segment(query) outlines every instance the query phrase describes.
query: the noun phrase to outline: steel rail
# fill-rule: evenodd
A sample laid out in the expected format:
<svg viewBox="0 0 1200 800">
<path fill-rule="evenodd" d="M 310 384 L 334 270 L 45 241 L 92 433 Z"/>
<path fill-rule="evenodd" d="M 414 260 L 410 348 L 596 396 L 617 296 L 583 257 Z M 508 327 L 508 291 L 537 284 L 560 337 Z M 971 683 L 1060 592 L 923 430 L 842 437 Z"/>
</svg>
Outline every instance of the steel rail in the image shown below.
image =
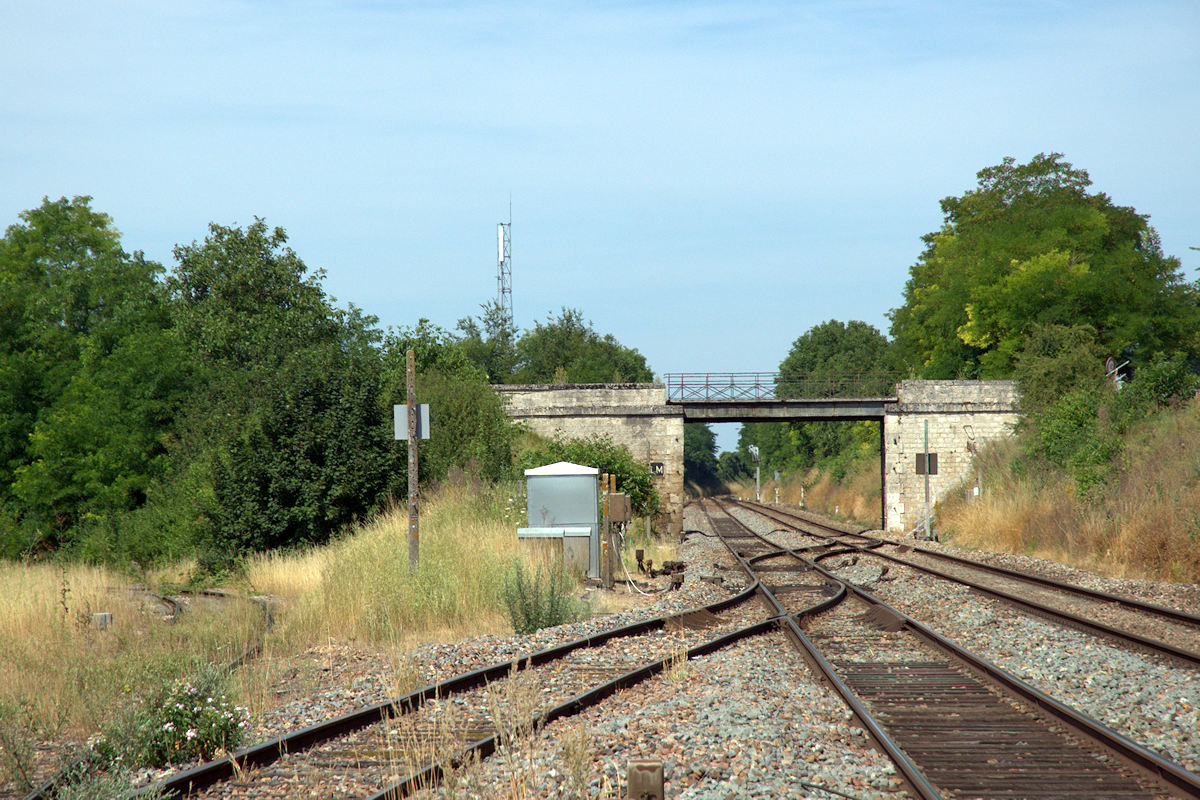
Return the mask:
<svg viewBox="0 0 1200 800">
<path fill-rule="evenodd" d="M 984 563 L 946 553 L 942 553 L 915 545 L 910 545 L 874 537 L 860 531 L 837 532 L 840 534 L 856 536 L 873 542 L 872 548 L 880 546 L 889 546 L 909 549 L 920 554 L 1057 589 L 1065 589 L 1100 600 L 1115 603 L 1135 609 L 1157 614 L 1182 622 L 1200 625 L 1200 614 L 1194 614 L 1177 609 L 1053 579 L 1038 575 L 1028 574 L 1009 568 Z M 750 501 L 730 501 L 757 512 L 778 515 L 819 527 L 827 527 L 819 523 L 780 509 L 769 509 L 761 504 Z"/>
<path fill-rule="evenodd" d="M 717 613 L 744 602 L 757 593 L 757 586 L 753 584 L 734 596 L 711 604 L 603 631 L 550 648 L 464 673 L 414 691 L 401 698 L 379 702 L 238 751 L 223 758 L 204 763 L 151 784 L 130 795 L 130 800 L 159 792 L 164 796 L 187 796 L 219 782 L 233 778 L 239 771 L 269 765 L 288 753 L 300 752 L 320 743 L 390 718 L 415 711 L 431 699 L 471 690 L 508 676 L 511 671 L 526 666 L 536 666 L 556 660 L 576 650 L 599 646 L 612 640 L 641 634 L 664 627 L 673 620 L 702 611 Z M 25 800 L 51 800 L 50 786 L 25 797 Z"/>
<path fill-rule="evenodd" d="M 773 613 L 767 619 L 692 647 L 687 652 L 687 660 L 711 653 L 752 636 L 759 635 L 773 628 L 779 628 L 791 638 L 796 634 L 803 636 L 794 621 L 769 589 L 747 565 L 742 556 L 729 548 L 753 582 L 736 597 L 739 602 L 755 591 Z M 630 687 L 664 671 L 674 658 L 669 656 L 656 662 L 651 662 L 584 692 L 537 716 L 528 723 L 533 728 L 558 719 L 576 714 L 586 708 L 597 704 L 621 689 Z M 363 800 L 394 800 L 434 785 L 442 779 L 447 768 L 456 769 L 462 766 L 473 753 L 484 759 L 497 749 L 501 734 L 497 732 L 467 745 L 448 764 L 432 763 L 422 770 L 383 789 Z M 845 595 L 845 588 L 839 581 L 833 580 L 841 589 L 837 596 L 823 599 L 802 611 L 806 614 L 815 613 L 839 602 Z M 779 551 L 755 555 L 751 561 L 764 559 L 787 553 Z M 692 612 L 683 612 L 672 617 L 680 617 Z M 722 603 L 730 606 L 732 598 Z"/>
<path fill-rule="evenodd" d="M 573 715 L 604 700 L 618 691 L 635 685 L 666 670 L 676 657 L 669 656 L 660 660 L 648 663 L 582 693 L 536 716 L 528 724 L 535 729 L 550 722 Z M 448 768 L 456 769 L 462 766 L 473 752 L 483 758 L 494 753 L 503 734 L 498 732 L 470 743 L 446 765 L 434 762 L 419 772 L 388 786 L 363 800 L 390 800 L 407 796 L 416 791 L 428 788 L 440 781 Z M 779 626 L 779 618 L 771 617 L 690 648 L 687 652 L 687 660 L 710 653 L 750 637 L 762 634 Z"/>
<path fill-rule="evenodd" d="M 933 567 L 916 563 L 890 554 L 879 552 L 876 548 L 888 542 L 870 537 L 864 537 L 879 543 L 871 547 L 839 542 L 843 546 L 930 574 L 971 588 L 987 595 L 1001 599 L 1031 611 L 1064 620 L 1092 632 L 1112 637 L 1122 641 L 1135 643 L 1153 652 L 1172 656 L 1195 666 L 1200 666 L 1200 653 L 1082 616 L 1013 594 L 1004 590 L 987 586 L 971 579 L 946 573 Z M 1035 583 L 1064 592 L 1074 592 L 1080 587 L 1043 578 Z M 1162 607 L 1145 604 L 1149 609 L 1135 603 L 1130 606 L 1137 610 L 1157 614 Z M 779 519 L 771 513 L 734 501 L 754 512 Z M 861 536 L 861 534 L 839 532 L 834 536 L 815 535 L 829 540 L 844 535 Z M 792 516 L 811 526 L 833 530 L 815 522 Z M 958 562 L 967 567 L 979 566 L 974 562 L 963 559 Z M 1006 577 L 1021 578 L 1020 573 L 1014 572 Z M 1085 596 L 1092 596 L 1091 591 L 1080 591 Z M 787 517 L 786 512 L 776 512 Z M 820 558 L 833 554 L 824 554 Z"/>
<path fill-rule="evenodd" d="M 1087 715 L 1060 702 L 987 660 L 964 649 L 954 642 L 853 584 L 846 583 L 848 591 L 869 604 L 881 607 L 896 615 L 903 625 L 933 645 L 957 658 L 974 670 L 1070 727 L 1074 732 L 1117 754 L 1128 763 L 1135 765 L 1163 782 L 1183 791 L 1190 797 L 1200 798 L 1200 775 L 1191 772 L 1136 743 Z M 829 578 L 837 579 L 836 575 L 814 561 L 795 555 Z"/>
<path fill-rule="evenodd" d="M 755 533 L 734 517 L 726 513 L 727 518 L 753 536 L 777 549 L 776 553 L 766 554 L 763 558 L 787 553 L 801 562 L 819 570 L 826 580 L 838 588 L 836 596 L 819 605 L 818 609 L 806 609 L 795 614 L 790 614 L 764 586 L 763 590 L 779 613 L 783 630 L 817 671 L 821 679 L 827 682 L 842 699 L 860 724 L 878 746 L 894 763 L 911 791 L 924 800 L 940 800 L 943 796 L 909 757 L 887 733 L 857 696 L 842 679 L 833 667 L 801 629 L 796 619 L 828 608 L 841 602 L 852 588 L 846 582 L 786 548 L 782 548 Z M 730 545 L 718 531 L 718 527 L 705 506 L 703 507 L 712 527 L 750 577 L 761 586 L 762 582 L 755 574 L 747 560 Z"/>
</svg>

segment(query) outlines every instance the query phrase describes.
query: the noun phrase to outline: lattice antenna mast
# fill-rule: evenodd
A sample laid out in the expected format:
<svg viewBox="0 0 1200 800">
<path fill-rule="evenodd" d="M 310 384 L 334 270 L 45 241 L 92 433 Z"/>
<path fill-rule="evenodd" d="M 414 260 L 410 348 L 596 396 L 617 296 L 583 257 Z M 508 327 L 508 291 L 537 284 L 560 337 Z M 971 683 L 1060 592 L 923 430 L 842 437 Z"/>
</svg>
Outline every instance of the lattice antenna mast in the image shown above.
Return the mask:
<svg viewBox="0 0 1200 800">
<path fill-rule="evenodd" d="M 497 280 L 497 301 L 507 328 L 512 329 L 514 322 L 512 302 L 511 269 L 511 222 L 512 216 L 510 199 L 509 221 L 498 223 L 498 257 Z"/>
</svg>

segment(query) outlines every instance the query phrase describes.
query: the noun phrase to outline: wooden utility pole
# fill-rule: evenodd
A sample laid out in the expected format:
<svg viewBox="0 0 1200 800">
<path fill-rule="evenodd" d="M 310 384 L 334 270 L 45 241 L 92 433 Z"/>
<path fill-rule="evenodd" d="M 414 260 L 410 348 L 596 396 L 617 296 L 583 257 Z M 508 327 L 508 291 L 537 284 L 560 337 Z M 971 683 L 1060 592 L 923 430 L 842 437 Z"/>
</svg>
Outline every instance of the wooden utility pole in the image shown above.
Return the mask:
<svg viewBox="0 0 1200 800">
<path fill-rule="evenodd" d="M 409 526 L 409 572 L 415 572 L 419 558 L 418 472 L 418 415 L 420 410 L 416 402 L 415 371 L 415 358 L 413 349 L 408 349 L 406 358 L 408 463 L 407 470 Z"/>
</svg>

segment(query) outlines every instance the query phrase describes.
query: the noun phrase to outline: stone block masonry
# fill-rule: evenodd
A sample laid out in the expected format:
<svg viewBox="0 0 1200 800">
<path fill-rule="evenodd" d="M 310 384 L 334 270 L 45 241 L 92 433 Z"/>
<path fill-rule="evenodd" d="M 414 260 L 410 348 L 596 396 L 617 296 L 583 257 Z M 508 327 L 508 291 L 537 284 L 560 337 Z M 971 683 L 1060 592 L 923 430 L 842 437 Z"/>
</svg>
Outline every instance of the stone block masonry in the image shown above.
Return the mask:
<svg viewBox="0 0 1200 800">
<path fill-rule="evenodd" d="M 930 476 L 930 496 L 934 503 L 970 472 L 975 449 L 989 441 L 1011 435 L 1018 418 L 1016 407 L 1017 392 L 1013 381 L 907 381 L 899 383 L 895 402 L 878 398 L 846 419 L 882 419 L 882 472 L 884 525 L 891 531 L 911 531 L 920 520 L 924 505 L 925 476 L 917 474 L 917 455 L 925 452 L 925 430 L 928 422 L 929 452 L 938 454 L 937 474 Z M 686 404 L 669 404 L 662 384 L 588 384 L 584 385 L 509 385 L 493 387 L 507 400 L 507 413 L 535 432 L 548 437 L 582 438 L 599 433 L 628 448 L 636 459 L 663 465 L 663 473 L 654 479 L 665 511 L 655 524 L 660 531 L 676 534 L 682 531 L 683 485 L 683 438 Z M 744 405 L 737 410 L 738 421 L 818 421 L 831 419 L 829 410 L 781 400 Z"/>
<path fill-rule="evenodd" d="M 883 470 L 887 525 L 889 530 L 909 532 L 920 522 L 924 509 L 925 475 L 917 473 L 917 454 L 925 452 L 926 425 L 928 429 L 928 452 L 937 454 L 937 474 L 930 476 L 930 497 L 933 504 L 969 473 L 976 448 L 989 441 L 1010 436 L 1018 420 L 1016 408 L 1017 390 L 1013 381 L 912 381 L 902 381 L 897 388 L 897 403 L 887 405 L 883 428 L 884 450 Z"/>
<path fill-rule="evenodd" d="M 684 412 L 678 407 L 667 405 L 665 387 L 661 384 L 575 384 L 571 385 L 503 385 L 492 387 L 507 401 L 506 410 L 511 419 L 524 423 L 534 432 L 547 437 L 585 438 L 594 434 L 602 435 L 627 448 L 636 460 L 664 465 L 662 473 L 652 480 L 662 500 L 663 514 L 653 522 L 657 530 L 674 535 L 682 533 L 684 496 L 683 469 Z"/>
</svg>

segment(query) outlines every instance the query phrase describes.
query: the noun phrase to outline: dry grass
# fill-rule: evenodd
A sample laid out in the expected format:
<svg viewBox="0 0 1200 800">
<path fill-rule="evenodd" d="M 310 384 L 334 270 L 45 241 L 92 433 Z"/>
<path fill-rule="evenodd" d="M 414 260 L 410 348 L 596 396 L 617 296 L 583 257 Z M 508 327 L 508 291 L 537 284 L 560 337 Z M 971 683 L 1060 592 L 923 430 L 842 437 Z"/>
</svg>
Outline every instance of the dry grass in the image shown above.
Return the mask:
<svg viewBox="0 0 1200 800">
<path fill-rule="evenodd" d="M 774 502 L 777 488 L 780 502 L 804 507 L 832 518 L 848 521 L 870 528 L 876 528 L 880 523 L 880 475 L 878 458 L 861 461 L 841 482 L 835 481 L 826 473 L 814 468 L 801 475 L 784 474 L 778 483 L 772 479 L 761 483 L 761 497 L 763 502 Z M 752 480 L 731 484 L 730 489 L 737 497 L 754 498 L 754 484 Z"/>
<path fill-rule="evenodd" d="M 171 625 L 164 618 L 164 609 L 150 595 L 131 586 L 125 578 L 102 568 L 83 565 L 20 564 L 0 562 L 0 580 L 6 588 L 0 600 L 0 706 L 6 713 L 0 724 L 11 724 L 17 708 L 36 736 L 49 740 L 86 738 L 142 685 L 155 678 L 168 678 L 192 668 L 198 659 L 222 664 L 239 656 L 264 628 L 262 612 L 253 604 L 233 598 L 219 607 L 198 606 Z M 92 625 L 92 612 L 111 612 L 113 625 L 102 631 Z"/>
<path fill-rule="evenodd" d="M 324 548 L 286 554 L 269 554 L 250 559 L 238 593 L 270 596 L 276 626 L 267 634 L 262 607 L 238 596 L 226 601 L 194 601 L 175 625 L 163 621 L 163 609 L 147 592 L 135 590 L 129 577 L 95 566 L 0 563 L 0 710 L 0 734 L 13 729 L 43 741 L 81 741 L 100 727 L 146 683 L 185 674 L 200 661 L 228 665 L 256 644 L 260 654 L 236 673 L 243 702 L 256 711 L 275 703 L 272 687 L 288 658 L 327 642 L 364 641 L 396 654 L 398 684 L 406 682 L 404 653 L 417 643 L 510 629 L 499 595 L 505 569 L 519 553 L 515 530 L 524 521 L 516 486 L 496 489 L 460 481 L 432 492 L 422 507 L 420 565 L 414 573 L 408 569 L 406 508 L 387 515 Z M 190 566 L 186 564 L 156 573 L 156 579 L 174 586 L 185 582 Z M 102 631 L 91 626 L 91 614 L 102 610 L 113 613 L 113 627 Z"/>
<path fill-rule="evenodd" d="M 1113 576 L 1200 583 L 1200 403 L 1195 401 L 1145 420 L 1131 432 L 1108 484 L 1088 498 L 1079 498 L 1069 477 L 1061 474 L 1043 474 L 1013 478 L 1014 466 L 1022 456 L 1018 442 L 1006 442 L 982 451 L 985 489 L 982 497 L 970 502 L 956 495 L 939 507 L 938 525 L 954 543 L 984 549 L 1023 553 L 1048 558 Z"/>
<path fill-rule="evenodd" d="M 497 601 L 505 569 L 518 554 L 515 530 L 522 520 L 505 492 L 461 484 L 444 486 L 422 506 L 419 561 L 416 571 L 409 570 L 407 509 L 393 510 L 356 533 L 321 549 L 292 555 L 263 555 L 251 561 L 247 577 L 252 590 L 280 598 L 286 609 L 280 636 L 299 648 L 330 638 L 397 645 L 459 636 L 506 626 Z"/>
</svg>

